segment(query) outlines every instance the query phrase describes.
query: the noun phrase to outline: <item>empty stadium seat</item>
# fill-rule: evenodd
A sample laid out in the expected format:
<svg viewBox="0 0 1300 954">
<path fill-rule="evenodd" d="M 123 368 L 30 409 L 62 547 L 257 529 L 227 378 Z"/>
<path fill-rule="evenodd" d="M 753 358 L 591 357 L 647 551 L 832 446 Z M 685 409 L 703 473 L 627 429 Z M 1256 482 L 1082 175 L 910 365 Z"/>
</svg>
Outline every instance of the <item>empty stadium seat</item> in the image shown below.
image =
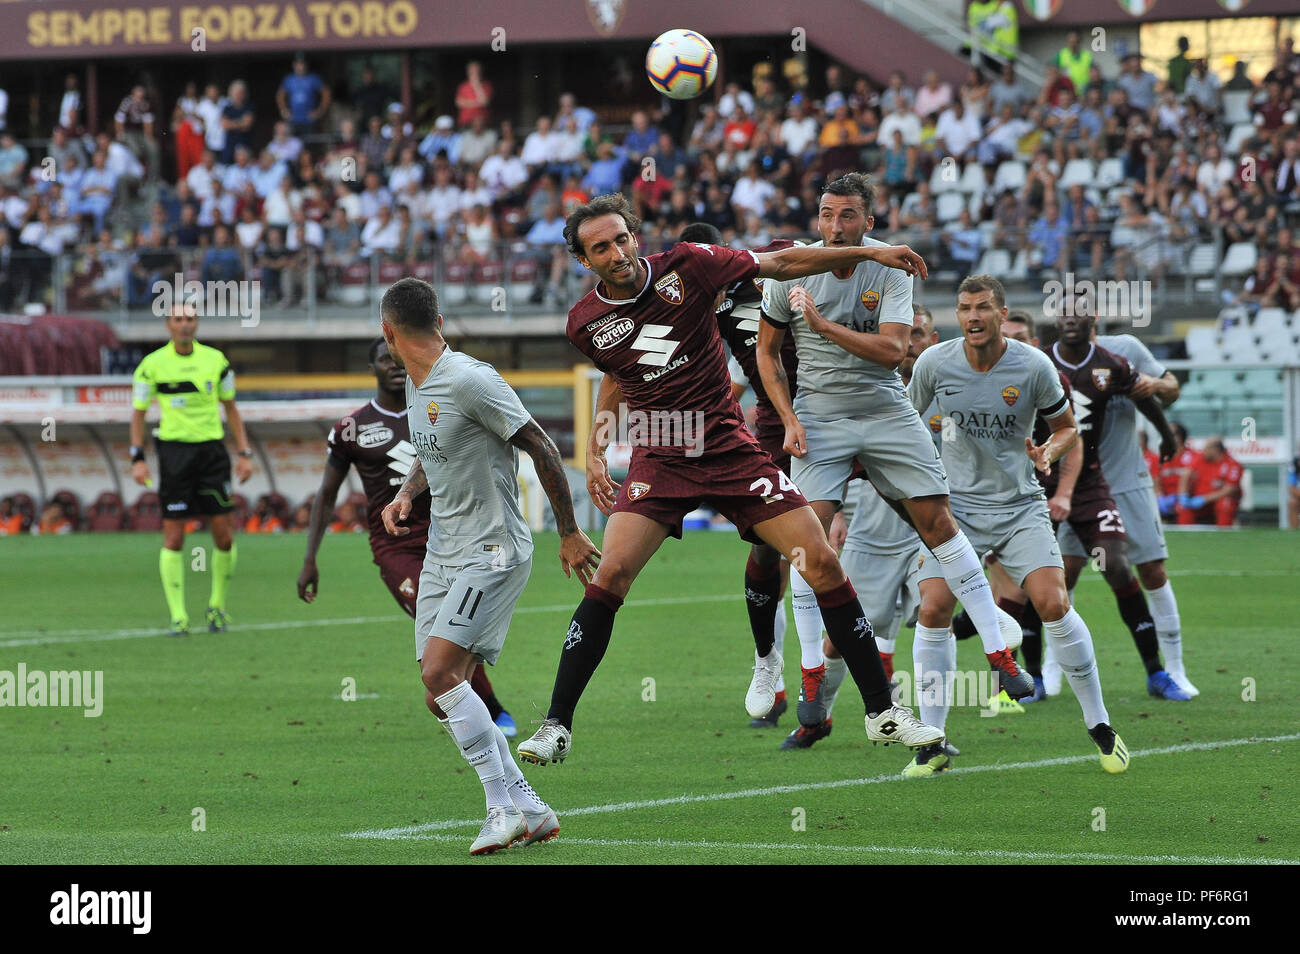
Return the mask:
<svg viewBox="0 0 1300 954">
<path fill-rule="evenodd" d="M 122 530 L 125 515 L 122 501 L 119 495 L 110 491 L 100 493 L 88 511 L 88 521 L 87 530 L 99 532 Z"/>
<path fill-rule="evenodd" d="M 1257 314 L 1253 323 L 1253 327 L 1257 340 L 1263 343 L 1274 343 L 1279 344 L 1284 340 L 1288 342 L 1291 338 L 1290 317 L 1286 311 L 1280 308 L 1262 308 Z"/>
<path fill-rule="evenodd" d="M 1218 252 L 1217 247 L 1213 242 L 1195 244 L 1189 253 L 1187 267 L 1188 274 L 1195 276 L 1213 275 L 1217 272 L 1218 260 Z"/>
<path fill-rule="evenodd" d="M 1062 189 L 1067 189 L 1075 185 L 1091 186 L 1094 180 L 1095 172 L 1092 160 L 1077 158 L 1067 162 L 1057 186 Z"/>
<path fill-rule="evenodd" d="M 441 302 L 451 305 L 463 304 L 469 298 L 468 285 L 470 274 L 470 267 L 460 262 L 448 261 L 445 267 L 445 279 L 443 287 L 439 289 Z"/>
<path fill-rule="evenodd" d="M 969 194 L 982 194 L 987 188 L 984 168 L 977 162 L 968 162 L 959 182 L 960 191 Z"/>
<path fill-rule="evenodd" d="M 1186 346 L 1189 358 L 1194 361 L 1211 361 L 1216 359 L 1218 354 L 1217 335 L 1213 327 L 1201 325 L 1192 327 L 1188 332 L 1186 339 Z"/>
<path fill-rule="evenodd" d="M 999 165 L 995 174 L 994 187 L 995 191 L 1000 192 L 1009 190 L 1014 191 L 1018 190 L 1025 184 L 1027 177 L 1027 169 L 1024 163 L 1017 160 L 1006 160 Z"/>
<path fill-rule="evenodd" d="M 1252 329 L 1248 326 L 1235 326 L 1225 332 L 1219 343 L 1219 354 L 1221 360 L 1228 363 L 1251 362 L 1258 360 L 1259 354 Z"/>
<path fill-rule="evenodd" d="M 958 191 L 960 187 L 960 172 L 955 160 L 951 162 L 943 161 L 935 165 L 930 178 L 930 185 L 932 192 L 936 195 L 948 192 Z"/>
<path fill-rule="evenodd" d="M 1250 242 L 1238 242 L 1229 246 L 1219 269 L 1220 274 L 1230 277 L 1238 277 L 1247 275 L 1254 271 L 1257 260 L 1257 251 L 1254 244 Z"/>
<path fill-rule="evenodd" d="M 135 503 L 128 511 L 128 528 L 135 531 L 156 532 L 162 529 L 162 515 L 159 495 L 152 491 L 148 491 L 139 497 Z"/>
<path fill-rule="evenodd" d="M 977 273 L 991 275 L 995 277 L 1010 275 L 1012 268 L 1012 256 L 1006 249 L 989 249 L 983 253 L 977 267 Z"/>
<path fill-rule="evenodd" d="M 337 293 L 340 302 L 344 304 L 356 305 L 366 303 L 370 278 L 370 265 L 362 260 L 350 264 L 345 267 L 340 277 Z"/>
<path fill-rule="evenodd" d="M 1109 189 L 1124 182 L 1124 174 L 1123 159 L 1116 157 L 1107 157 L 1098 166 L 1094 180 L 1095 184 L 1102 189 Z"/>
<path fill-rule="evenodd" d="M 961 192 L 945 192 L 938 195 L 936 201 L 936 210 L 939 221 L 943 223 L 955 221 L 959 216 L 962 210 L 966 205 L 966 198 Z"/>
</svg>

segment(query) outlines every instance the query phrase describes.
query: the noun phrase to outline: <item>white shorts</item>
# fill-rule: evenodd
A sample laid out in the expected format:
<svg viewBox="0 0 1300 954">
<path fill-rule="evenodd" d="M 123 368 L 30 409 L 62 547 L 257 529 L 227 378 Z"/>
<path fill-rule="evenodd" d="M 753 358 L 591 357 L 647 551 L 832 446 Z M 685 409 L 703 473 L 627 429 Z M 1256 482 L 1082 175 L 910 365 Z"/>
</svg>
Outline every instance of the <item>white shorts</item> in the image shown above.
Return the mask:
<svg viewBox="0 0 1300 954">
<path fill-rule="evenodd" d="M 934 444 L 932 434 L 909 403 L 893 413 L 877 418 L 849 418 L 821 421 L 808 416 L 800 419 L 807 437 L 808 453 L 802 458 L 792 458 L 790 475 L 808 501 L 827 500 L 842 502 L 846 483 L 852 472 L 855 458 L 863 466 L 870 481 L 884 498 L 898 500 L 949 494 L 946 472 Z"/>
<path fill-rule="evenodd" d="M 451 567 L 425 562 L 420 574 L 415 625 L 416 659 L 421 659 L 428 640 L 435 636 L 449 641 L 477 654 L 484 662 L 495 664 L 505 641 L 515 606 L 529 579 L 532 561 L 530 556 L 525 562 L 509 567 L 499 568 L 484 564 Z"/>
<path fill-rule="evenodd" d="M 1112 494 L 1121 517 L 1128 540 L 1128 556 L 1131 563 L 1137 565 L 1168 559 L 1168 552 L 1154 489 L 1147 487 Z M 1081 542 L 1069 524 L 1065 522 L 1058 530 L 1058 540 L 1063 555 L 1087 559 L 1089 555 L 1085 553 Z"/>
</svg>

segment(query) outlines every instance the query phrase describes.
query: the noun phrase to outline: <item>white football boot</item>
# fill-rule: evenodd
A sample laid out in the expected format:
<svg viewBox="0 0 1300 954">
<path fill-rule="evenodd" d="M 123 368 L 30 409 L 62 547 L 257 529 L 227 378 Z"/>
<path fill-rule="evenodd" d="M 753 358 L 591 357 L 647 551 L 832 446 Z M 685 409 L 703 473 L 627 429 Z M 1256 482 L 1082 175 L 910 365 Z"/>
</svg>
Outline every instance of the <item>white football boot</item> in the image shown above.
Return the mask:
<svg viewBox="0 0 1300 954">
<path fill-rule="evenodd" d="M 568 755 L 571 748 L 571 733 L 556 720 L 547 718 L 533 736 L 517 745 L 517 754 L 524 761 L 535 764 L 544 765 L 548 763 L 563 762 Z"/>
<path fill-rule="evenodd" d="M 756 657 L 756 664 L 753 668 L 754 675 L 747 693 L 745 703 L 746 709 L 751 718 L 760 718 L 765 716 L 772 710 L 783 671 L 783 660 L 779 652 L 774 647 L 766 658 Z"/>
<path fill-rule="evenodd" d="M 866 733 L 869 740 L 886 744 L 897 743 L 906 745 L 912 749 L 941 743 L 945 737 L 945 731 L 923 723 L 913 715 L 911 709 L 900 705 L 895 705 L 879 713 L 876 717 L 866 716 L 865 723 Z"/>
<path fill-rule="evenodd" d="M 470 850 L 471 855 L 489 854 L 508 848 L 513 844 L 527 837 L 528 831 L 524 814 L 517 809 L 497 806 L 489 809 L 487 818 Z"/>
</svg>

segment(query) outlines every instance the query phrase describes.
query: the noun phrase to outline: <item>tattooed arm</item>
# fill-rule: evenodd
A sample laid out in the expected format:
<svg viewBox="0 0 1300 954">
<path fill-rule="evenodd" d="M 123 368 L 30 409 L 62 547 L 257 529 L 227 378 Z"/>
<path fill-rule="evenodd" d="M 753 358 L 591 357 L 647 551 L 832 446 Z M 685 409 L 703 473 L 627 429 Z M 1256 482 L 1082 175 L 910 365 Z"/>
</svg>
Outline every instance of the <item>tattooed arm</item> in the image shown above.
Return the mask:
<svg viewBox="0 0 1300 954">
<path fill-rule="evenodd" d="M 428 481 L 419 457 L 414 457 L 410 471 L 393 499 L 383 510 L 381 516 L 385 528 L 390 535 L 403 536 L 410 534 L 410 527 L 400 526 L 408 517 L 412 506 L 412 500 L 429 489 Z"/>
<path fill-rule="evenodd" d="M 567 577 L 575 570 L 584 585 L 588 583 L 599 562 L 600 553 L 577 525 L 566 473 L 556 445 L 535 420 L 531 419 L 510 438 L 511 445 L 529 454 L 532 459 L 539 479 L 555 513 L 557 528 L 561 538 L 560 561 Z"/>
</svg>

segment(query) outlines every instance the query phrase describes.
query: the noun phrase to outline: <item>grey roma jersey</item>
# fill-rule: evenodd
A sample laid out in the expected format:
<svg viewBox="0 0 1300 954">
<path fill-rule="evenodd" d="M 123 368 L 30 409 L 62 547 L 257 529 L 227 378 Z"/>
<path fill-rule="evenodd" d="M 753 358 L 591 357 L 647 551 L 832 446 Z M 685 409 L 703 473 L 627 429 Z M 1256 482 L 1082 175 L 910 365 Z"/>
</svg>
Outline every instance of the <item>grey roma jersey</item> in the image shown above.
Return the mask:
<svg viewBox="0 0 1300 954">
<path fill-rule="evenodd" d="M 790 309 L 788 295 L 794 285 L 804 285 L 824 318 L 860 332 L 877 333 L 881 324 L 893 322 L 912 326 L 912 278 L 903 271 L 871 262 L 860 263 L 849 278 L 841 280 L 830 272 L 783 282 L 764 280 L 762 308 L 766 320 L 794 334 L 799 364 L 798 395 L 793 403 L 796 414 L 820 418 L 846 416 L 872 416 L 881 410 L 902 406 L 905 391 L 897 371 L 856 356 L 816 334 Z M 886 243 L 864 237 L 863 246 L 885 247 Z M 824 243 L 819 242 L 809 247 L 823 247 Z"/>
<path fill-rule="evenodd" d="M 513 390 L 491 366 L 447 347 L 418 388 L 409 377 L 405 385 L 411 438 L 430 485 L 432 522 L 425 562 L 457 567 L 480 563 L 509 568 L 530 558 L 534 543 L 518 502 L 517 451 L 507 440 L 532 419 Z"/>
<path fill-rule="evenodd" d="M 1110 399 L 1107 408 L 1098 453 L 1103 474 L 1113 494 L 1152 487 L 1153 480 L 1137 442 L 1137 408 L 1128 398 L 1116 396 Z M 1127 335 L 1101 335 L 1096 340 L 1099 346 L 1126 359 L 1135 371 L 1160 379 L 1167 371 L 1138 338 Z"/>
<path fill-rule="evenodd" d="M 1042 490 L 1034 476 L 1034 466 L 1026 453 L 1025 439 L 1031 436 L 1037 411 L 1054 418 L 1069 406 L 1054 366 L 1045 354 L 1019 341 L 1006 339 L 1007 350 L 989 372 L 975 372 L 964 352 L 964 339 L 956 338 L 930 347 L 916 361 L 908 393 L 919 414 L 936 402 L 944 419 L 951 419 L 954 439 L 941 442 L 941 455 L 949 476 L 953 509 L 967 511 L 996 511 L 1042 496 Z"/>
</svg>

